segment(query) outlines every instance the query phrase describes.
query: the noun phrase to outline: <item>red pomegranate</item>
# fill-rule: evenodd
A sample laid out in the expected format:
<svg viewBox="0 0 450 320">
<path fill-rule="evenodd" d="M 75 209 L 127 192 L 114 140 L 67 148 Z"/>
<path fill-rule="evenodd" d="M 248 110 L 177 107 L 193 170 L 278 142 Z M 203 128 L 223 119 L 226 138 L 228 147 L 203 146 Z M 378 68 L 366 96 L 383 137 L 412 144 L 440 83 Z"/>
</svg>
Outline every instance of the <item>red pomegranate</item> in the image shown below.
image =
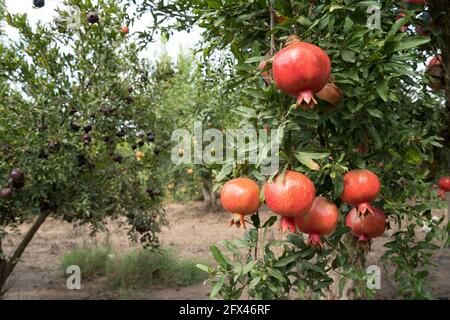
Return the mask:
<svg viewBox="0 0 450 320">
<path fill-rule="evenodd" d="M 431 88 L 436 91 L 442 89 L 445 85 L 445 71 L 442 65 L 442 56 L 439 55 L 434 57 L 428 62 L 427 67 L 426 74 L 430 77 L 430 81 L 428 85 Z"/>
<path fill-rule="evenodd" d="M 263 78 L 264 82 L 269 85 L 272 81 L 272 78 L 269 71 L 264 71 L 260 73 Z M 267 65 L 267 61 L 266 60 L 262 60 L 259 65 L 258 68 L 259 70 L 263 70 L 266 66 Z"/>
<path fill-rule="evenodd" d="M 327 102 L 333 106 L 337 106 L 340 102 L 342 99 L 342 95 L 343 97 L 342 91 L 333 83 L 327 83 L 323 89 L 316 94 L 320 99 Z"/>
<path fill-rule="evenodd" d="M 330 78 L 331 70 L 331 63 L 327 54 L 320 48 L 312 44 L 300 41 L 297 36 L 290 36 L 286 46 L 275 55 L 272 64 L 273 77 L 276 84 L 280 90 L 297 97 L 297 104 L 304 109 L 312 109 L 317 103 L 314 98 L 314 94 L 320 91 L 326 85 Z"/>
<path fill-rule="evenodd" d="M 361 215 L 359 213 L 357 209 L 353 208 L 348 214 L 346 218 L 346 226 L 351 228 L 353 235 L 357 236 L 360 241 L 365 241 L 370 239 L 375 238 L 383 234 L 385 230 L 386 224 L 386 217 L 383 211 L 375 207 L 371 207 L 373 212 Z"/>
<path fill-rule="evenodd" d="M 349 172 L 344 175 L 344 189 L 341 198 L 344 203 L 351 205 L 356 206 L 358 212 L 365 213 L 367 209 L 368 211 L 373 212 L 372 206 L 370 204 L 371 201 L 375 200 L 379 193 L 381 188 L 380 182 L 377 176 L 371 171 L 364 169 L 357 169 Z"/>
<path fill-rule="evenodd" d="M 265 201 L 268 207 L 277 214 L 282 216 L 281 223 L 281 230 L 283 231 L 295 230 L 295 217 L 306 213 L 310 209 L 315 197 L 315 188 L 313 182 L 307 177 L 299 172 L 291 171 L 286 171 L 284 176 L 278 176 L 273 181 L 265 183 L 264 190 Z"/>
<path fill-rule="evenodd" d="M 336 227 L 339 215 L 337 206 L 332 202 L 323 197 L 316 197 L 309 211 L 305 214 L 296 217 L 296 224 L 300 231 L 309 234 L 309 243 L 313 245 L 318 245 L 322 246 L 321 236 L 332 232 Z"/>
<path fill-rule="evenodd" d="M 450 191 L 450 177 L 448 176 L 444 176 L 440 178 L 438 182 L 439 188 L 438 196 L 439 196 L 443 199 L 445 199 L 445 193 Z"/>
<path fill-rule="evenodd" d="M 120 32 L 123 34 L 128 34 L 129 32 L 129 27 L 127 26 L 123 26 L 122 28 L 121 26 Z"/>
<path fill-rule="evenodd" d="M 407 13 L 401 12 L 397 15 L 396 20 L 399 20 L 405 17 L 407 15 L 405 14 Z M 408 24 L 403 25 L 400 29 L 403 33 L 404 32 L 408 29 Z"/>
<path fill-rule="evenodd" d="M 236 224 L 239 228 L 241 224 L 246 229 L 244 216 L 253 214 L 260 208 L 260 189 L 257 183 L 250 179 L 246 178 L 237 178 L 227 182 L 222 188 L 220 200 L 224 209 L 234 214 L 235 218 L 231 221 L 231 225 Z"/>
</svg>

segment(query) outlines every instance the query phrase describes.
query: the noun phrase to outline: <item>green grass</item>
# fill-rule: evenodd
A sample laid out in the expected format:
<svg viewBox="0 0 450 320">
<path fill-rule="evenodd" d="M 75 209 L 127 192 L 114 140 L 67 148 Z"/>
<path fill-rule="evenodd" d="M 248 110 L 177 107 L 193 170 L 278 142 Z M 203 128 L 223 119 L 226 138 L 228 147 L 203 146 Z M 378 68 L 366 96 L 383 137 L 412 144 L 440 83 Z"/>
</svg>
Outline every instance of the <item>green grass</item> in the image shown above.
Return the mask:
<svg viewBox="0 0 450 320">
<path fill-rule="evenodd" d="M 202 262 L 191 259 L 181 259 L 170 250 L 164 249 L 156 252 L 148 250 L 140 249 L 133 250 L 125 254 L 121 255 L 116 254 L 110 247 L 96 247 L 92 248 L 80 247 L 69 252 L 64 255 L 62 261 L 62 269 L 65 270 L 70 265 L 78 265 L 81 270 L 82 278 L 91 279 L 97 276 L 106 276 L 108 285 L 115 289 L 146 289 L 156 285 L 167 287 L 173 287 L 186 286 L 200 282 L 206 279 L 206 273 L 196 267 L 197 264 Z"/>
<path fill-rule="evenodd" d="M 105 275 L 107 267 L 108 256 L 112 251 L 110 247 L 106 246 L 89 248 L 83 247 L 78 247 L 64 254 L 61 264 L 61 268 L 64 275 L 65 275 L 65 272 L 70 265 L 75 265 L 79 266 L 82 273 L 82 277 L 85 279 L 91 279 L 97 276 L 101 276 Z"/>
</svg>

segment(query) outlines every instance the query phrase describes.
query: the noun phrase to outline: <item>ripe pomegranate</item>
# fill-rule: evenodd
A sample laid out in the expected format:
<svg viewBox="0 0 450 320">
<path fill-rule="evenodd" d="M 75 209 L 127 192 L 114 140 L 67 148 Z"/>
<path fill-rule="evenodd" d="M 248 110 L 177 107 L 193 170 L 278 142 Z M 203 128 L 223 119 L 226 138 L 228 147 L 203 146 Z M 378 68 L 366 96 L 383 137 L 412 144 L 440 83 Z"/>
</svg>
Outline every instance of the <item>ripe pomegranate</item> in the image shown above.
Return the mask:
<svg viewBox="0 0 450 320">
<path fill-rule="evenodd" d="M 386 217 L 383 211 L 375 207 L 371 207 L 373 212 L 361 215 L 359 213 L 357 209 L 353 208 L 349 213 L 346 218 L 346 226 L 351 228 L 353 235 L 357 236 L 360 241 L 364 241 L 372 239 L 377 237 L 383 234 L 385 230 L 386 224 Z"/>
<path fill-rule="evenodd" d="M 443 199 L 445 199 L 445 193 L 450 191 L 450 177 L 448 176 L 444 176 L 439 179 L 438 184 L 440 189 L 438 193 L 438 197 L 439 196 Z"/>
<path fill-rule="evenodd" d="M 128 34 L 129 32 L 129 27 L 127 26 L 122 26 L 120 30 L 121 33 L 124 34 Z"/>
<path fill-rule="evenodd" d="M 141 151 L 137 151 L 135 154 L 136 159 L 137 161 L 141 161 L 145 154 Z"/>
<path fill-rule="evenodd" d="M 266 182 L 264 189 L 265 200 L 268 207 L 277 214 L 282 216 L 280 227 L 282 232 L 295 230 L 295 217 L 307 213 L 311 207 L 315 197 L 315 187 L 312 181 L 307 177 L 299 172 L 291 171 L 286 171 L 283 177 L 281 176 L 276 177 L 272 182 Z"/>
<path fill-rule="evenodd" d="M 227 182 L 222 188 L 220 200 L 224 209 L 234 214 L 235 217 L 231 220 L 231 225 L 236 224 L 238 228 L 242 225 L 244 229 L 246 228 L 245 223 L 244 216 L 253 214 L 260 208 L 260 189 L 257 183 L 248 178 L 237 178 Z"/>
<path fill-rule="evenodd" d="M 341 198 L 344 203 L 351 205 L 356 206 L 359 213 L 365 213 L 366 211 L 373 212 L 373 209 L 370 203 L 372 201 L 378 196 L 381 186 L 379 179 L 373 172 L 365 169 L 358 169 L 351 171 L 344 175 L 344 189 Z"/>
<path fill-rule="evenodd" d="M 323 100 L 334 106 L 337 106 L 340 102 L 342 98 L 343 95 L 341 90 L 333 83 L 327 83 L 323 89 L 319 91 L 316 95 L 322 100 Z"/>
<path fill-rule="evenodd" d="M 268 85 L 272 82 L 272 78 L 269 71 L 264 71 L 260 73 L 263 78 L 264 82 Z M 267 61 L 266 60 L 262 60 L 259 65 L 258 68 L 259 70 L 263 70 L 267 65 Z"/>
<path fill-rule="evenodd" d="M 297 104 L 304 109 L 312 109 L 317 103 L 313 95 L 321 90 L 326 85 L 330 78 L 331 70 L 331 61 L 327 54 L 320 48 L 312 44 L 300 41 L 298 37 L 293 35 L 288 38 L 286 46 L 275 55 L 272 64 L 273 77 L 276 84 L 280 90 L 289 94 L 297 96 Z"/>
<path fill-rule="evenodd" d="M 445 85 L 445 71 L 442 65 L 442 57 L 439 55 L 432 58 L 427 65 L 427 67 L 426 74 L 430 77 L 430 81 L 428 85 L 431 88 L 436 91 L 442 89 Z"/>
<path fill-rule="evenodd" d="M 332 232 L 336 227 L 339 216 L 338 208 L 335 204 L 324 197 L 316 197 L 309 211 L 305 214 L 296 217 L 296 224 L 300 231 L 309 234 L 309 243 L 313 245 L 318 245 L 322 246 L 321 236 Z"/>
</svg>

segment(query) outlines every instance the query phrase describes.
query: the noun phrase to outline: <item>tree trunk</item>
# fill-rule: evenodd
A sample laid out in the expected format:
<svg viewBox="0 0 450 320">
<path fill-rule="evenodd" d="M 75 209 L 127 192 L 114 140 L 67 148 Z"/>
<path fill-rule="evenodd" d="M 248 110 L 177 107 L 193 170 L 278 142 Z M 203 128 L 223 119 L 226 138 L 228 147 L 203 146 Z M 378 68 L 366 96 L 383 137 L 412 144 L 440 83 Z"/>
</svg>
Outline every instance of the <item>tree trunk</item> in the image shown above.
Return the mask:
<svg viewBox="0 0 450 320">
<path fill-rule="evenodd" d="M 9 257 L 3 256 L 0 260 L 0 299 L 2 298 L 8 289 L 6 285 L 8 279 L 21 257 L 26 248 L 33 238 L 36 233 L 44 222 L 50 213 L 50 211 L 44 211 L 39 214 L 35 221 L 32 225 L 19 244 L 14 250 Z M 1 241 L 0 244 L 0 251 L 3 252 L 1 248 Z"/>
</svg>

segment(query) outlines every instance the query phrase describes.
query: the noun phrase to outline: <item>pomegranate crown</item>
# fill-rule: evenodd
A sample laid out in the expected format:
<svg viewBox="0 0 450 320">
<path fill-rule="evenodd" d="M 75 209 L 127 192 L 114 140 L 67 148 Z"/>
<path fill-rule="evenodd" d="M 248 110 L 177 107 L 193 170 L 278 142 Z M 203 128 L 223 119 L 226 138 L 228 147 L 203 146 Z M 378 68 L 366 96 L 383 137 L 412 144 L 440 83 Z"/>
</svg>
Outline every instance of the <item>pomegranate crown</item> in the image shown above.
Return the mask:
<svg viewBox="0 0 450 320">
<path fill-rule="evenodd" d="M 284 46 L 286 47 L 287 46 L 296 42 L 300 42 L 301 41 L 299 37 L 299 36 L 292 34 L 293 35 L 289 35 L 286 41 Z"/>
</svg>

